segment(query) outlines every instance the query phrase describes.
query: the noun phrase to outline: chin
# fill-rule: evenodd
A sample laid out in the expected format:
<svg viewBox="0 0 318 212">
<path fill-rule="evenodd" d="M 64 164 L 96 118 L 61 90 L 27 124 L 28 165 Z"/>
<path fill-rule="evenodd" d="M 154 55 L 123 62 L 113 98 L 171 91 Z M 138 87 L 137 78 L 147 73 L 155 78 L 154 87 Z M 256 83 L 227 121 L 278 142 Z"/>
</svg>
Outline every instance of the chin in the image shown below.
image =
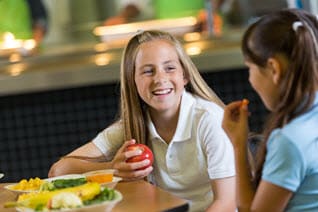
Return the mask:
<svg viewBox="0 0 318 212">
<path fill-rule="evenodd" d="M 266 103 L 264 104 L 266 108 L 266 109 L 272 112 L 275 108 L 276 107 L 272 104 Z"/>
</svg>

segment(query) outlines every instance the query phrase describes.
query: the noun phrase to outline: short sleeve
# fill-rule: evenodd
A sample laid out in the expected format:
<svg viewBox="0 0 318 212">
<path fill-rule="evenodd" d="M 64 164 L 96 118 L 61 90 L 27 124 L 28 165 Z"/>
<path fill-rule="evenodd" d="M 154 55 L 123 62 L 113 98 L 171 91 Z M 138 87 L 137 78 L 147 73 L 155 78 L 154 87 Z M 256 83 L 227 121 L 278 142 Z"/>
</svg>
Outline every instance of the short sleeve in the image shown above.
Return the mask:
<svg viewBox="0 0 318 212">
<path fill-rule="evenodd" d="M 301 152 L 297 146 L 285 136 L 281 132 L 280 130 L 275 130 L 269 138 L 267 146 L 267 152 L 262 175 L 262 179 L 266 181 L 291 191 L 295 192 L 304 178 L 306 173 L 305 163 Z"/>
<path fill-rule="evenodd" d="M 92 141 L 96 146 L 105 156 L 107 160 L 111 160 L 115 155 L 117 151 L 122 145 L 124 141 L 124 139 L 122 125 L 118 123 L 116 123 L 112 125 L 105 129 L 96 136 Z"/>
<path fill-rule="evenodd" d="M 235 175 L 235 166 L 233 148 L 231 143 L 221 126 L 222 119 L 223 115 L 223 109 L 216 107 L 212 113 L 210 112 L 206 113 L 201 122 L 199 128 L 202 136 L 203 146 L 207 155 L 208 171 L 210 179 L 217 179 L 226 177 L 230 177 Z"/>
</svg>

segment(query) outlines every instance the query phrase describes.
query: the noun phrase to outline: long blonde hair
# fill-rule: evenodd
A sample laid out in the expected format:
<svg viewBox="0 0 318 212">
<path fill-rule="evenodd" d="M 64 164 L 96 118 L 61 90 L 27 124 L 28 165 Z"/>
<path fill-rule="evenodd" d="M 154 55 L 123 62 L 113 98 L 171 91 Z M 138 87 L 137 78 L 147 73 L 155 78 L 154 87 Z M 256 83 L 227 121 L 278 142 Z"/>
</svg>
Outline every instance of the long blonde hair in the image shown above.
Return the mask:
<svg viewBox="0 0 318 212">
<path fill-rule="evenodd" d="M 121 86 L 120 119 L 123 125 L 124 131 L 124 140 L 135 139 L 137 143 L 141 143 L 146 144 L 148 133 L 146 121 L 146 115 L 145 113 L 146 105 L 139 96 L 134 79 L 135 71 L 135 60 L 141 44 L 147 42 L 159 39 L 164 40 L 172 44 L 175 48 L 184 71 L 185 76 L 189 81 L 186 87 L 186 90 L 207 100 L 214 102 L 222 107 L 225 107 L 223 103 L 205 82 L 190 58 L 185 52 L 180 42 L 173 36 L 166 32 L 155 30 L 151 30 L 147 31 L 143 31 L 138 33 L 130 39 L 124 51 L 121 63 L 121 69 L 120 78 Z"/>
</svg>

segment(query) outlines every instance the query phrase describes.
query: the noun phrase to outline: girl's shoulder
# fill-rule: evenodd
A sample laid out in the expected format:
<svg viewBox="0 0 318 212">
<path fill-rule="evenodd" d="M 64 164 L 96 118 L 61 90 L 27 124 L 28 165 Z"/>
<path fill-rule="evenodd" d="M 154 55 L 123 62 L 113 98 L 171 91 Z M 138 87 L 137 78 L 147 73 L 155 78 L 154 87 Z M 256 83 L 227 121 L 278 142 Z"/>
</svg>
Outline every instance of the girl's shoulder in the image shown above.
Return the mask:
<svg viewBox="0 0 318 212">
<path fill-rule="evenodd" d="M 199 121 L 197 122 L 202 124 L 205 123 L 204 125 L 214 125 L 217 123 L 221 123 L 221 122 L 223 118 L 223 112 L 224 114 L 223 108 L 214 102 L 204 99 L 203 98 L 193 94 L 189 94 L 192 102 L 190 111 L 193 117 L 193 119 Z"/>
<path fill-rule="evenodd" d="M 217 103 L 204 99 L 203 98 L 193 94 L 192 95 L 194 99 L 194 105 L 195 109 L 200 110 L 207 111 L 205 112 L 214 114 L 216 113 L 218 114 L 222 114 L 223 116 L 223 111 L 224 111 L 222 107 L 220 107 Z"/>
<path fill-rule="evenodd" d="M 318 112 L 317 110 L 315 111 L 311 111 L 300 116 L 296 118 L 282 128 L 281 130 L 284 135 L 292 140 L 304 140 L 305 138 L 310 139 L 317 138 L 318 136 L 318 130 L 316 130 L 318 127 Z"/>
<path fill-rule="evenodd" d="M 116 121 L 116 122 L 112 124 L 103 130 L 103 135 L 110 141 L 114 140 L 118 141 L 123 140 L 124 134 L 123 125 L 121 121 Z"/>
</svg>

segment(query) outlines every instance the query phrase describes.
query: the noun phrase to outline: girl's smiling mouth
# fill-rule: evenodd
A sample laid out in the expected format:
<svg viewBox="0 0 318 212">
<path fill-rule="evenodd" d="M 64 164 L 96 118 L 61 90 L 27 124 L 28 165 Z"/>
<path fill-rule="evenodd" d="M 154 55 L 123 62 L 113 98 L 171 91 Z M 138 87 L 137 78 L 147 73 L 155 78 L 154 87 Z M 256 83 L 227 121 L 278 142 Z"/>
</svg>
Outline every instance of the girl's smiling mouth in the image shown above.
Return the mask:
<svg viewBox="0 0 318 212">
<path fill-rule="evenodd" d="M 162 89 L 156 90 L 151 93 L 154 95 L 163 95 L 170 94 L 171 93 L 173 89 L 172 88 L 168 88 L 166 89 Z"/>
</svg>

